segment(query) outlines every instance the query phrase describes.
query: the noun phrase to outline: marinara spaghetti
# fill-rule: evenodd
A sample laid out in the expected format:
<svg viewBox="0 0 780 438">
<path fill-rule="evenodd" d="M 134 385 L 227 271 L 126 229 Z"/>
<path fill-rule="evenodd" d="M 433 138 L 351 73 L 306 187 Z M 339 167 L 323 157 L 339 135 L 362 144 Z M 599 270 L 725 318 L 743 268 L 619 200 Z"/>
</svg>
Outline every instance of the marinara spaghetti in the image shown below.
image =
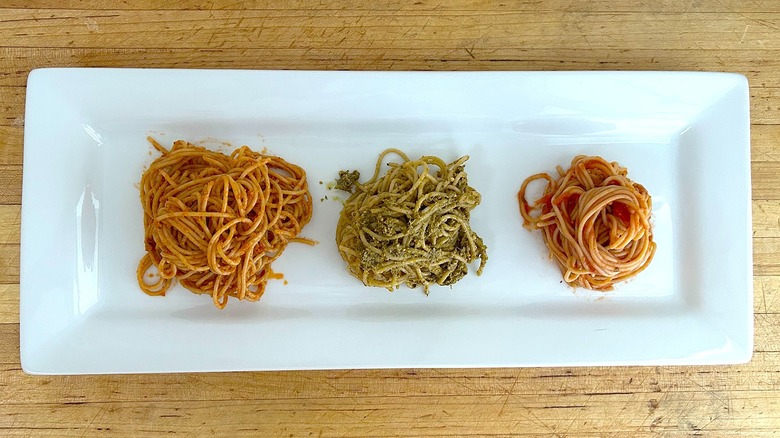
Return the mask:
<svg viewBox="0 0 780 438">
<path fill-rule="evenodd" d="M 611 290 L 614 284 L 634 276 L 644 270 L 650 263 L 656 250 L 650 222 L 652 200 L 645 187 L 627 178 L 627 169 L 614 162 L 608 162 L 599 156 L 581 156 L 573 158 L 570 169 L 564 171 L 559 165 L 557 179 L 546 173 L 533 174 L 524 181 L 518 193 L 520 211 L 526 228 L 540 230 L 551 255 L 559 265 L 564 279 L 569 285 L 602 291 Z M 530 183 L 537 180 L 547 181 L 542 197 L 530 203 L 526 197 L 526 191 Z"/>
<path fill-rule="evenodd" d="M 298 236 L 312 216 L 312 202 L 304 170 L 278 157 L 259 154 L 244 146 L 233 151 L 229 156 L 178 139 L 169 151 L 153 139 L 148 139 L 161 154 L 143 174 L 140 185 L 140 196 L 144 212 L 145 244 L 146 253 L 138 264 L 137 277 L 140 288 L 149 295 L 164 295 L 174 279 L 195 294 L 210 294 L 216 307 L 224 308 L 230 296 L 241 300 L 256 301 L 264 294 L 267 280 L 275 276 L 270 263 L 281 255 L 288 242 L 314 243 Z M 145 277 L 155 277 L 154 272 L 148 272 L 153 265 L 157 269 L 156 281 L 148 284 Z"/>
</svg>

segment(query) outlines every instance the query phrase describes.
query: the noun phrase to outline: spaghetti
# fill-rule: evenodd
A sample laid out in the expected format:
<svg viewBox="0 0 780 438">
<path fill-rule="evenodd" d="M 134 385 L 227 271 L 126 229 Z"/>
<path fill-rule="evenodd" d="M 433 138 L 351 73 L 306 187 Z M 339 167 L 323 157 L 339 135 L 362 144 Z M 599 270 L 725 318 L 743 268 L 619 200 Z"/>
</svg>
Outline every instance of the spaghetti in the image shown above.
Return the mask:
<svg viewBox="0 0 780 438">
<path fill-rule="evenodd" d="M 224 308 L 230 296 L 241 300 L 256 301 L 262 296 L 268 279 L 278 277 L 271 269 L 271 262 L 280 256 L 288 242 L 297 241 L 312 244 L 310 240 L 297 237 L 312 216 L 312 201 L 303 169 L 278 157 L 255 153 L 245 146 L 235 150 L 229 156 L 178 140 L 169 151 L 153 139 L 148 139 L 161 154 L 143 174 L 140 185 L 141 199 L 144 212 L 145 244 L 146 253 L 138 264 L 137 277 L 140 288 L 149 295 L 165 295 L 175 277 L 183 287 L 197 294 L 210 294 L 217 308 Z M 147 283 L 144 277 L 153 265 L 159 273 L 155 282 Z"/>
<path fill-rule="evenodd" d="M 480 193 L 468 185 L 464 164 L 469 156 L 465 156 L 449 164 L 435 156 L 425 156 L 417 160 L 411 160 L 399 149 L 387 149 L 378 157 L 373 178 L 362 184 L 358 182 L 359 172 L 342 172 L 336 187 L 352 193 L 341 212 L 336 231 L 336 240 L 339 252 L 347 263 L 349 272 L 368 286 L 384 287 L 391 291 L 404 284 L 411 288 L 423 286 L 426 295 L 431 284 L 452 285 L 467 274 L 469 264 L 480 258 L 477 275 L 481 274 L 487 260 L 487 252 L 483 240 L 470 228 L 470 213 L 481 201 Z M 381 163 L 390 153 L 402 158 L 402 163 L 389 163 L 390 168 L 385 175 L 379 177 Z"/>
<path fill-rule="evenodd" d="M 646 268 L 654 256 L 656 245 L 653 241 L 650 220 L 652 205 L 651 197 L 643 186 L 630 180 L 627 176 L 627 170 L 615 162 L 610 163 L 598 156 L 577 156 L 572 160 L 570 168 L 566 172 L 559 166 L 557 179 L 545 173 L 534 174 L 524 181 L 518 193 L 518 199 L 525 228 L 540 229 L 551 255 L 557 262 L 567 283 L 574 286 L 603 291 L 612 289 L 614 284 L 634 276 Z M 543 196 L 531 204 L 526 200 L 526 191 L 529 183 L 536 180 L 545 180 L 547 184 Z"/>
</svg>

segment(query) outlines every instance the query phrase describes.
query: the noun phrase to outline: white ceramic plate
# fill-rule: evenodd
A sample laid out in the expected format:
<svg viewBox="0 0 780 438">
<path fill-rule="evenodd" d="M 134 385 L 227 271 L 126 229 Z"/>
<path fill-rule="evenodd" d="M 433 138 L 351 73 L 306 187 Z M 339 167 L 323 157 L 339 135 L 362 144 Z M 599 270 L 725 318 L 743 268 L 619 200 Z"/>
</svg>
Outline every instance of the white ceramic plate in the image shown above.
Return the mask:
<svg viewBox="0 0 780 438">
<path fill-rule="evenodd" d="M 21 255 L 21 359 L 28 373 L 108 373 L 400 367 L 559 366 L 638 364 L 715 364 L 745 362 L 751 357 L 753 336 L 748 93 L 746 78 L 735 74 L 645 72 L 343 72 L 99 69 L 48 69 L 31 72 L 27 89 Z M 289 282 L 272 281 L 260 302 L 231 301 L 223 312 L 216 309 L 208 296 L 196 296 L 177 286 L 164 297 L 147 297 L 136 287 L 135 270 L 143 251 L 142 215 L 137 186 L 142 171 L 156 156 L 144 138 L 150 134 L 166 144 L 180 138 L 226 151 L 243 144 L 281 156 L 306 168 L 315 202 L 314 218 L 303 234 L 320 242 L 316 247 L 291 244 L 274 266 Z M 481 278 L 471 274 L 451 288 L 433 288 L 427 298 L 421 290 L 366 288 L 348 274 L 335 248 L 334 232 L 340 205 L 325 185 L 342 169 L 358 169 L 368 176 L 381 149 L 399 147 L 412 156 L 435 153 L 449 161 L 467 153 L 470 182 L 484 197 L 473 215 L 473 227 L 488 245 L 490 259 Z M 657 256 L 644 273 L 607 294 L 567 288 L 539 236 L 522 228 L 515 195 L 525 176 L 568 164 L 576 154 L 596 154 L 621 163 L 653 195 Z"/>
</svg>

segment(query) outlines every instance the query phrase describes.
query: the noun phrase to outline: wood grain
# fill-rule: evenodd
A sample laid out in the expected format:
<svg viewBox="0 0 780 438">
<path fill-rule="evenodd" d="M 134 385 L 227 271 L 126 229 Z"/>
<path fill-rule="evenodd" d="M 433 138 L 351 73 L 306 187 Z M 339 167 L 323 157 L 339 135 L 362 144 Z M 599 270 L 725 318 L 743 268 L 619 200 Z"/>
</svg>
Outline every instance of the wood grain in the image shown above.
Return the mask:
<svg viewBox="0 0 780 438">
<path fill-rule="evenodd" d="M 382 56 L 377 56 L 377 48 L 341 47 L 271 48 L 254 46 L 249 48 L 212 47 L 199 49 L 149 48 L 78 48 L 62 47 L 30 48 L 0 47 L 0 53 L 9 63 L 8 71 L 0 73 L 0 86 L 24 86 L 29 69 L 56 66 L 218 68 L 283 68 L 389 70 L 473 70 L 475 66 L 483 70 L 569 70 L 588 69 L 603 70 L 622 69 L 675 70 L 717 70 L 735 71 L 745 74 L 751 82 L 761 86 L 751 91 L 765 93 L 764 88 L 773 88 L 779 72 L 780 59 L 775 57 L 763 58 L 765 51 L 744 49 L 718 52 L 717 56 L 698 49 L 669 51 L 659 58 L 657 49 L 597 49 L 587 50 L 558 48 L 551 50 L 528 47 L 516 48 L 497 48 L 488 56 L 469 48 L 435 50 L 428 48 L 398 48 L 382 47 Z M 230 31 L 226 22 L 224 31 Z"/>
<path fill-rule="evenodd" d="M 276 2 L 269 0 L 6 0 L 0 3 L 0 414 L 0 436 L 19 437 L 297 436 L 464 437 L 770 437 L 780 430 L 780 73 L 780 2 L 772 1 L 521 0 L 391 1 L 333 0 Z M 196 68 L 399 70 L 663 70 L 730 71 L 745 74 L 750 82 L 752 147 L 755 353 L 749 365 L 708 367 L 587 367 L 583 368 L 350 370 L 303 372 L 90 376 L 32 376 L 21 373 L 19 351 L 19 260 L 25 85 L 30 69 L 57 66 Z"/>
<path fill-rule="evenodd" d="M 0 285 L 0 324 L 19 324 L 19 284 L 17 283 Z"/>
<path fill-rule="evenodd" d="M 360 10 L 277 9 L 253 10 L 192 10 L 183 21 L 180 12 L 173 10 L 109 10 L 105 11 L 42 9 L 6 9 L 6 19 L 0 25 L 0 36 L 6 47 L 21 47 L 164 48 L 195 49 L 211 47 L 224 48 L 251 48 L 261 43 L 267 48 L 335 48 L 354 49 L 376 47 L 383 49 L 402 48 L 451 49 L 453 44 L 483 56 L 492 54 L 497 49 L 509 50 L 532 46 L 538 49 L 618 49 L 626 44 L 638 49 L 693 50 L 778 50 L 780 42 L 772 36 L 777 30 L 777 13 L 754 18 L 743 14 L 720 12 L 701 13 L 631 12 L 570 12 L 548 11 L 541 15 L 504 8 L 497 10 L 484 9 L 439 11 L 375 10 L 370 13 Z M 147 35 L 150 30 L 155 32 L 156 38 L 150 41 Z"/>
<path fill-rule="evenodd" d="M 4 5 L 8 8 L 62 9 L 112 10 L 142 10 L 146 9 L 169 10 L 264 10 L 274 9 L 341 11 L 345 10 L 366 11 L 413 11 L 417 12 L 432 11 L 444 12 L 451 11 L 469 11 L 502 9 L 515 10 L 530 13 L 541 13 L 553 11 L 566 12 L 637 12 L 651 13 L 655 12 L 678 13 L 701 12 L 705 13 L 720 12 L 755 14 L 770 12 L 780 12 L 780 6 L 771 1 L 746 2 L 739 0 L 722 0 L 715 3 L 701 2 L 681 2 L 673 0 L 647 1 L 622 1 L 618 3 L 607 0 L 596 0 L 588 2 L 573 0 L 548 0 L 543 2 L 523 0 L 511 0 L 498 3 L 481 0 L 470 0 L 450 2 L 431 0 L 408 2 L 399 0 L 376 2 L 369 5 L 360 0 L 320 0 L 315 2 L 304 0 L 290 0 L 282 7 L 274 0 L 143 0 L 136 1 L 74 0 L 5 0 Z"/>
<path fill-rule="evenodd" d="M 0 205 L 0 245 L 19 245 L 20 241 L 21 208 L 17 203 L 13 205 Z"/>
</svg>

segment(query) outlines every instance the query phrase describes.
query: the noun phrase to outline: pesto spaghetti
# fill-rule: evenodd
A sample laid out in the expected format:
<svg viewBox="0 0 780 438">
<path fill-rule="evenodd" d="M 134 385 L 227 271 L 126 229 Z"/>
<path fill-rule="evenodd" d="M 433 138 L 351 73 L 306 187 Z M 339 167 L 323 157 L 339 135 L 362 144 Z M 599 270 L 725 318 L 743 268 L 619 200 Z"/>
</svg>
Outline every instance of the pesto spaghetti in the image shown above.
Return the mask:
<svg viewBox="0 0 780 438">
<path fill-rule="evenodd" d="M 477 275 L 481 274 L 488 258 L 485 243 L 470 227 L 470 212 L 481 202 L 481 196 L 475 189 L 469 186 L 464 166 L 469 156 L 464 156 L 449 164 L 434 156 L 425 156 L 412 161 L 399 149 L 387 149 L 379 155 L 373 177 L 365 183 L 359 183 L 359 172 L 341 172 L 336 187 L 352 193 L 341 212 L 336 231 L 336 242 L 341 256 L 347 263 L 349 272 L 368 286 L 384 287 L 391 291 L 404 284 L 411 288 L 422 286 L 427 295 L 430 284 L 452 285 L 465 276 L 471 263 L 480 260 Z M 402 163 L 388 162 L 390 168 L 384 176 L 379 176 L 382 161 L 392 153 L 402 158 Z"/>
</svg>

